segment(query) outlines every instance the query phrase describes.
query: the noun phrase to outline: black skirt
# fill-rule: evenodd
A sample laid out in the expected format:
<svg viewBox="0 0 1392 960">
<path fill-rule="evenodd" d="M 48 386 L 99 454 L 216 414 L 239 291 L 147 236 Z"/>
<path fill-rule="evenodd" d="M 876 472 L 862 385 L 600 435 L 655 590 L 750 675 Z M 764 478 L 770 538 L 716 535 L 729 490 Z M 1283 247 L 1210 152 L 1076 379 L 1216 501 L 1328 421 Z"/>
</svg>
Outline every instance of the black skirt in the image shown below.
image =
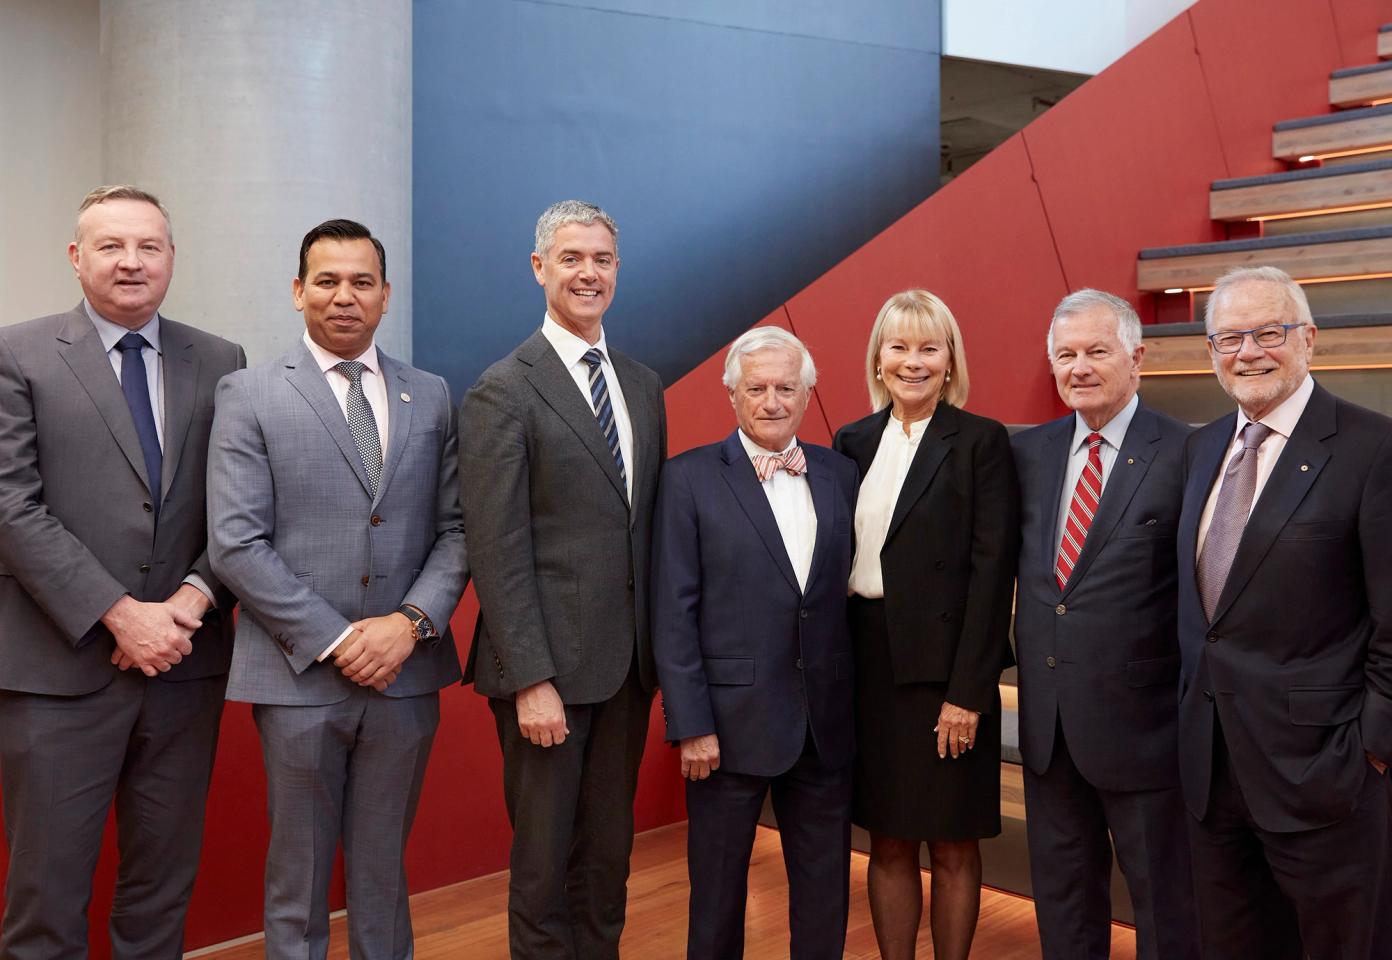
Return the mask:
<svg viewBox="0 0 1392 960">
<path fill-rule="evenodd" d="M 946 697 L 947 683 L 894 684 L 883 601 L 852 596 L 848 607 L 855 654 L 855 682 L 857 751 L 854 774 L 853 822 L 876 834 L 921 841 L 960 841 L 993 837 L 1000 834 L 1000 706 L 998 694 L 991 710 L 981 714 L 973 748 L 957 757 L 938 758 L 935 725 Z"/>
</svg>

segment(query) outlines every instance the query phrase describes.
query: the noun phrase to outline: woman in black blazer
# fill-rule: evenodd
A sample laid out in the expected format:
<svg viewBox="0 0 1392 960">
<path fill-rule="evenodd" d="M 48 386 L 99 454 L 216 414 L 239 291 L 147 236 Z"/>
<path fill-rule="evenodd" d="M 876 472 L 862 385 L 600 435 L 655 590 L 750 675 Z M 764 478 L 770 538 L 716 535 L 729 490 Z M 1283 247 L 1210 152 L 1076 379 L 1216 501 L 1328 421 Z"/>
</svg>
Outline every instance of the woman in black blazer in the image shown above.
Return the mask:
<svg viewBox="0 0 1392 960">
<path fill-rule="evenodd" d="M 931 868 L 930 924 L 938 960 L 966 960 L 977 922 L 981 877 L 979 839 L 1000 833 L 1000 671 L 1014 662 L 1008 638 L 1018 534 L 1017 486 L 1007 433 L 1001 424 L 963 411 L 968 375 L 958 325 L 945 304 L 928 291 L 913 290 L 891 296 L 875 319 L 867 355 L 867 381 L 876 412 L 839 430 L 833 446 L 857 462 L 861 477 L 855 524 L 857 545 L 850 583 L 850 615 L 856 659 L 856 759 L 853 821 L 870 831 L 869 897 L 877 940 L 884 960 L 913 958 L 922 905 L 918 846 L 927 841 Z"/>
</svg>

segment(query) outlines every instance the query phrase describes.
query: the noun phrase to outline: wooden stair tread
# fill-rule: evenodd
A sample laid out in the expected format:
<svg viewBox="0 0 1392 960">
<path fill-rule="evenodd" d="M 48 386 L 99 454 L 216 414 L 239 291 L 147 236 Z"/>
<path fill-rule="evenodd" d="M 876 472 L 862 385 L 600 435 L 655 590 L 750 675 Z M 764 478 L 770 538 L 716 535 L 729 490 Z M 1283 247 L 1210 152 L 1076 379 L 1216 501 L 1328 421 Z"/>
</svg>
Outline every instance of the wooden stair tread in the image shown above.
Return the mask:
<svg viewBox="0 0 1392 960">
<path fill-rule="evenodd" d="M 1294 160 L 1306 156 L 1330 156 L 1392 148 L 1392 103 L 1315 116 L 1290 119 L 1273 124 L 1272 156 L 1277 159 Z"/>
<path fill-rule="evenodd" d="M 1392 204 L 1392 160 L 1385 159 L 1363 163 L 1303 169 L 1274 174 L 1214 181 L 1210 188 L 1210 215 L 1214 220 L 1233 221 L 1305 213 L 1333 212 L 1363 207 Z"/>
<path fill-rule="evenodd" d="M 1277 265 L 1298 280 L 1351 279 L 1392 275 L 1392 225 L 1328 231 L 1145 249 L 1140 252 L 1137 263 L 1137 289 L 1147 292 L 1157 292 L 1172 288 L 1199 289 L 1211 287 L 1218 277 L 1229 270 L 1240 266 Z"/>
</svg>

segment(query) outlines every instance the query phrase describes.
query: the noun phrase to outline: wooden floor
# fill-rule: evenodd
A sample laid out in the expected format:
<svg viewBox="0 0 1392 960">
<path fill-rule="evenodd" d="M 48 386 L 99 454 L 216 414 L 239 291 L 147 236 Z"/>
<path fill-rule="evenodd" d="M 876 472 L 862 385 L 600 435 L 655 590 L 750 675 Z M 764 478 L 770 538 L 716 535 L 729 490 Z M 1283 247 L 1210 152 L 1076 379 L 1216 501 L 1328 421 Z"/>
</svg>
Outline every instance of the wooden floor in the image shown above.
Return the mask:
<svg viewBox="0 0 1392 960">
<path fill-rule="evenodd" d="M 636 839 L 629 889 L 628 920 L 622 943 L 622 956 L 636 960 L 668 960 L 683 957 L 687 924 L 686 829 L 684 822 L 645 833 Z M 506 960 L 506 872 L 416 895 L 411 899 L 417 960 Z M 751 868 L 745 957 L 749 960 L 771 960 L 788 957 L 786 884 L 777 832 L 760 827 Z M 1032 905 L 1028 899 L 987 889 L 983 893 L 981 917 L 972 955 L 985 960 L 1037 960 L 1040 955 Z M 866 899 L 866 857 L 853 853 L 850 919 L 845 957 L 857 959 L 878 957 Z M 199 959 L 248 960 L 262 957 L 262 944 L 259 939 L 220 949 L 198 952 Z M 1113 925 L 1112 948 L 1113 960 L 1135 960 L 1134 934 L 1128 927 Z M 348 956 L 344 917 L 333 919 L 330 960 L 343 960 Z M 919 958 L 933 957 L 926 921 L 920 936 Z"/>
</svg>

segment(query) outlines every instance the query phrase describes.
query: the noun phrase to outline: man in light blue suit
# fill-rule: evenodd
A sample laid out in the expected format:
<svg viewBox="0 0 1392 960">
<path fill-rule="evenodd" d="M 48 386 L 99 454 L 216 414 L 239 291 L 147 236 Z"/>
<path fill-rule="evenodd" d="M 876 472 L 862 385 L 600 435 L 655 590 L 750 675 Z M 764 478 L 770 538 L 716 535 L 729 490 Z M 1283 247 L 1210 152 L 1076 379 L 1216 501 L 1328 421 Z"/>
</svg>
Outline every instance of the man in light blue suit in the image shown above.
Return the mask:
<svg viewBox="0 0 1392 960">
<path fill-rule="evenodd" d="M 266 957 L 324 958 L 328 947 L 328 892 L 336 844 L 343 840 L 352 958 L 410 958 L 413 948 L 403 856 L 439 714 L 438 689 L 460 680 L 459 662 L 447 625 L 468 579 L 458 495 L 456 433 L 448 388 L 442 379 L 390 358 L 375 348 L 374 332 L 390 301 L 383 247 L 362 224 L 333 219 L 311 230 L 302 243 L 293 300 L 307 321 L 304 341 L 276 360 L 225 378 L 219 386 L 209 465 L 209 551 L 214 569 L 242 600 L 227 697 L 253 703 L 266 766 L 272 835 L 265 877 Z"/>
</svg>

